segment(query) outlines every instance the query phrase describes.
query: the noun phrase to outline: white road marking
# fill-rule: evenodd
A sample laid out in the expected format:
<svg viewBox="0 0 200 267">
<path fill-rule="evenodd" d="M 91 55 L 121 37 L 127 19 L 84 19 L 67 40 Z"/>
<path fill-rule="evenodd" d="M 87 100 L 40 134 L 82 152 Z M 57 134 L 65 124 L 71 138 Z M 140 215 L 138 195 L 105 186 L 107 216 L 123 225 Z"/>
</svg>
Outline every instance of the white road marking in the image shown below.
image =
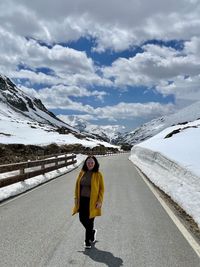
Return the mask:
<svg viewBox="0 0 200 267">
<path fill-rule="evenodd" d="M 158 200 L 167 213 L 180 231 L 198 256 L 200 259 L 200 246 L 193 237 L 174 213 L 166 203 L 159 195 L 151 184 L 143 174 L 138 167 L 134 165 L 142 178 L 147 185 Z"/>
</svg>

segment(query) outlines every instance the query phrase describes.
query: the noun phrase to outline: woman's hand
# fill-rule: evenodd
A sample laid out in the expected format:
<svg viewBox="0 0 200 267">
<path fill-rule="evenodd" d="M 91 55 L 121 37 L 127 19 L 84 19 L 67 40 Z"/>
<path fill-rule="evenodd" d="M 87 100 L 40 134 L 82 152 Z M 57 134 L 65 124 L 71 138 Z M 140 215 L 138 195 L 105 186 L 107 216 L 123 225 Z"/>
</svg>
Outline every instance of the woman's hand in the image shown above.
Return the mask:
<svg viewBox="0 0 200 267">
<path fill-rule="evenodd" d="M 97 202 L 96 204 L 96 208 L 99 209 L 101 208 L 102 204 L 101 202 Z"/>
</svg>

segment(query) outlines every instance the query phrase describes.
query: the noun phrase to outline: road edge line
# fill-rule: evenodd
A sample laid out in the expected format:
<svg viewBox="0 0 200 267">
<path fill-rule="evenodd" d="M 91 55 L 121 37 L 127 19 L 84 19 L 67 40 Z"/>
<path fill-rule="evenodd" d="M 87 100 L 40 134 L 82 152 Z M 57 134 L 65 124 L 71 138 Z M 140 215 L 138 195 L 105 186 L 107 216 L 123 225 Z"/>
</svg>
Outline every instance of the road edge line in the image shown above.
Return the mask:
<svg viewBox="0 0 200 267">
<path fill-rule="evenodd" d="M 134 164 L 135 167 L 138 172 L 144 181 L 155 196 L 158 200 L 169 216 L 182 234 L 199 257 L 200 259 L 200 246 L 190 233 L 171 209 L 167 204 L 159 195 L 151 184 L 147 179 L 140 169 Z"/>
</svg>

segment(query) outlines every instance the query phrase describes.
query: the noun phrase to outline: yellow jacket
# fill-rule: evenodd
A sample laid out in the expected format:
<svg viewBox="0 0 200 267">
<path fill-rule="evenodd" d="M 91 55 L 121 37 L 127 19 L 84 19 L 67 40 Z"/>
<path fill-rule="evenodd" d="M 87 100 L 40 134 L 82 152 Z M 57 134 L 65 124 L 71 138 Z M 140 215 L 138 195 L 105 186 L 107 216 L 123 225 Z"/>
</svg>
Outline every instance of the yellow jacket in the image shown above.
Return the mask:
<svg viewBox="0 0 200 267">
<path fill-rule="evenodd" d="M 92 173 L 91 184 L 90 203 L 89 214 L 89 218 L 93 218 L 97 216 L 101 216 L 101 208 L 96 208 L 96 203 L 99 202 L 102 204 L 103 200 L 104 190 L 104 180 L 102 175 L 101 172 L 94 172 Z M 76 181 L 74 198 L 78 200 L 77 202 L 77 206 L 76 204 L 73 209 L 72 214 L 73 215 L 77 213 L 79 209 L 80 197 L 80 181 L 85 172 L 81 170 Z"/>
</svg>

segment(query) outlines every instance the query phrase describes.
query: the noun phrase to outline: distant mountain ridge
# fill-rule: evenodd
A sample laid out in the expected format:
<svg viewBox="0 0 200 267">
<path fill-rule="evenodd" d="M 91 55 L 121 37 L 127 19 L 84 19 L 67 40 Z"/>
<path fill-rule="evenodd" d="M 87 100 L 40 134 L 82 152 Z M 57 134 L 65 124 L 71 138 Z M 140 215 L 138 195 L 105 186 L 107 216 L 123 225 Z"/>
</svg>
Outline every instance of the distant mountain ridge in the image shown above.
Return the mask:
<svg viewBox="0 0 200 267">
<path fill-rule="evenodd" d="M 133 145 L 141 142 L 155 135 L 163 130 L 168 127 L 179 124 L 183 124 L 187 122 L 196 120 L 200 118 L 200 101 L 197 101 L 191 105 L 186 107 L 185 108 L 180 110 L 174 114 L 167 116 L 163 116 L 159 118 L 150 121 L 142 125 L 131 132 L 127 133 L 128 134 L 123 135 L 123 142 Z"/>
<path fill-rule="evenodd" d="M 93 125 L 75 116 L 68 116 L 68 120 L 67 123 L 80 130 L 80 132 L 87 132 L 94 136 L 100 136 L 106 141 L 116 145 L 127 145 L 130 149 L 130 146 L 134 145 L 143 141 L 155 135 L 160 132 L 164 129 L 170 126 L 178 124 L 182 124 L 186 122 L 195 120 L 200 118 L 200 100 L 187 107 L 171 115 L 167 116 L 163 116 L 152 120 L 144 124 L 130 132 L 122 133 L 121 129 L 118 125 L 110 126 L 103 126 Z"/>
<path fill-rule="evenodd" d="M 124 128 L 118 125 L 101 125 L 101 126 L 88 123 L 87 121 L 77 117 L 78 116 L 70 115 L 66 117 L 66 122 L 77 129 L 81 132 L 84 133 L 88 133 L 96 137 L 101 138 L 106 141 L 111 143 L 115 143 L 115 140 L 121 136 L 121 130 Z"/>
<path fill-rule="evenodd" d="M 37 123 L 47 125 L 54 131 L 60 129 L 67 133 L 71 133 L 82 138 L 89 138 L 97 140 L 102 140 L 117 145 L 126 145 L 131 146 L 141 142 L 153 136 L 170 126 L 195 120 L 200 118 L 200 101 L 197 102 L 183 109 L 172 115 L 159 117 L 144 124 L 130 132 L 126 133 L 122 133 L 123 128 L 118 125 L 114 125 L 100 126 L 91 124 L 75 116 L 68 116 L 68 120 L 64 122 L 61 118 L 56 117 L 52 112 L 48 111 L 41 101 L 41 100 L 30 96 L 21 90 L 8 78 L 0 74 L 0 116 L 6 118 L 24 120 L 30 120 Z"/>
</svg>

